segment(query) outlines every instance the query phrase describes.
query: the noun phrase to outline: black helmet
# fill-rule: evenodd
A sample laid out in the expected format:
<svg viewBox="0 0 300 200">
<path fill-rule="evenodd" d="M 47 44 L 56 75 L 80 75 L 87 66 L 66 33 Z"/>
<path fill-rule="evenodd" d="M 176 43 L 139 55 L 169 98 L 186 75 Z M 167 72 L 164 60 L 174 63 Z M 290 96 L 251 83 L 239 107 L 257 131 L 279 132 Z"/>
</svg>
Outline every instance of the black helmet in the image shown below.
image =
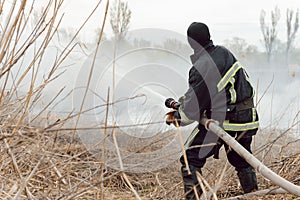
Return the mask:
<svg viewBox="0 0 300 200">
<path fill-rule="evenodd" d="M 187 31 L 188 41 L 191 46 L 194 49 L 198 49 L 200 46 L 204 47 L 211 41 L 210 38 L 210 34 L 208 26 L 206 24 L 199 22 L 193 22 L 189 27 Z"/>
</svg>

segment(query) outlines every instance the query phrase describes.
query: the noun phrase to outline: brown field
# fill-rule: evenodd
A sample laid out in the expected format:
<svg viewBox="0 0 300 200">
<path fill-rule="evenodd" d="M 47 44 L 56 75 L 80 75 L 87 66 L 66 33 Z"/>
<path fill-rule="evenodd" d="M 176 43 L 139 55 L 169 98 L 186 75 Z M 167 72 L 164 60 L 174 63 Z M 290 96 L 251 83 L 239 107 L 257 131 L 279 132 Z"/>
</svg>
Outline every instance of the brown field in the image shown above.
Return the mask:
<svg viewBox="0 0 300 200">
<path fill-rule="evenodd" d="M 8 124 L 14 124 L 13 121 L 2 118 L 1 123 L 1 143 L 0 170 L 1 182 L 0 199 L 136 199 L 136 198 L 121 172 L 108 168 L 102 169 L 103 162 L 98 158 L 89 152 L 76 136 L 75 141 L 69 146 L 72 140 L 73 131 L 51 131 L 44 128 L 27 125 L 23 125 L 19 127 L 18 131 L 12 134 L 13 127 Z M 275 132 L 264 133 L 260 131 L 256 137 L 255 143 L 257 147 L 262 147 L 256 156 L 277 173 L 283 177 L 299 185 L 300 183 L 300 165 L 299 142 L 289 136 L 288 132 L 276 141 L 272 141 L 275 135 Z M 167 167 L 156 171 L 145 173 L 126 173 L 128 180 L 140 197 L 142 199 L 183 199 L 183 187 L 181 179 L 180 168 L 179 162 L 175 161 Z M 226 172 L 220 186 L 215 184 L 220 180 L 220 175 L 226 162 L 225 154 L 222 149 L 220 156 L 221 160 L 210 159 L 204 168 L 203 173 L 204 177 L 211 187 L 218 187 L 217 195 L 219 199 L 224 199 L 242 194 L 234 169 L 229 165 L 227 165 Z M 290 194 L 277 195 L 271 195 L 252 197 L 249 199 L 300 199 Z M 259 190 L 274 187 L 273 184 L 258 174 Z M 268 138 L 268 141 L 260 142 L 260 138 Z M 152 146 L 148 147 L 145 151 L 150 151 Z M 288 141 L 295 141 L 288 145 Z M 154 144 L 152 148 L 158 148 Z"/>
</svg>

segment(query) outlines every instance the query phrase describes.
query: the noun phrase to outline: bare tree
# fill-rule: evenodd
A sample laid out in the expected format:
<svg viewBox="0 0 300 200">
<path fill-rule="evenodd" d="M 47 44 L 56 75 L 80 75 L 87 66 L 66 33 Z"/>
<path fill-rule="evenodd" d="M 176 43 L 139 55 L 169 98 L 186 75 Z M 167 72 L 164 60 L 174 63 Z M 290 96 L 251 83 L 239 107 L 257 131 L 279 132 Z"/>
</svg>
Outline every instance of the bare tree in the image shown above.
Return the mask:
<svg viewBox="0 0 300 200">
<path fill-rule="evenodd" d="M 294 23 L 292 22 L 294 17 L 294 10 L 290 9 L 287 9 L 286 16 L 287 34 L 286 52 L 286 61 L 288 65 L 289 53 L 290 51 L 293 46 L 293 43 L 295 39 L 297 31 L 298 31 L 299 25 L 299 9 L 297 9 L 297 11 L 295 15 L 295 18 Z"/>
<path fill-rule="evenodd" d="M 253 45 L 249 45 L 246 41 L 245 39 L 237 37 L 233 37 L 232 39 L 226 39 L 223 43 L 223 45 L 229 49 L 236 55 L 240 58 L 245 57 L 249 54 L 254 54 L 258 52 L 257 47 Z"/>
<path fill-rule="evenodd" d="M 174 38 L 167 38 L 163 43 L 163 48 L 171 51 L 174 52 L 178 53 L 183 56 L 190 56 L 188 55 L 192 54 L 190 46 L 188 44 L 184 43 L 181 41 Z"/>
<path fill-rule="evenodd" d="M 120 0 L 115 0 L 114 4 L 113 5 L 110 10 L 110 21 L 112 29 L 115 35 L 118 40 L 124 38 L 129 28 L 130 21 L 131 17 L 131 11 L 128 6 L 128 4 L 127 2 L 125 3 Z"/>
<path fill-rule="evenodd" d="M 267 54 L 267 58 L 268 62 L 270 62 L 273 49 L 273 44 L 277 37 L 277 28 L 278 22 L 280 18 L 280 11 L 278 7 L 276 6 L 274 10 L 275 11 L 271 11 L 271 26 L 265 23 L 266 13 L 263 9 L 261 12 L 260 19 L 261 30 L 263 35 L 263 43 Z"/>
<path fill-rule="evenodd" d="M 140 39 L 135 38 L 133 41 L 133 43 L 134 47 L 139 48 L 144 47 L 148 47 L 152 45 L 151 42 L 151 41 L 146 40 L 142 38 Z"/>
</svg>

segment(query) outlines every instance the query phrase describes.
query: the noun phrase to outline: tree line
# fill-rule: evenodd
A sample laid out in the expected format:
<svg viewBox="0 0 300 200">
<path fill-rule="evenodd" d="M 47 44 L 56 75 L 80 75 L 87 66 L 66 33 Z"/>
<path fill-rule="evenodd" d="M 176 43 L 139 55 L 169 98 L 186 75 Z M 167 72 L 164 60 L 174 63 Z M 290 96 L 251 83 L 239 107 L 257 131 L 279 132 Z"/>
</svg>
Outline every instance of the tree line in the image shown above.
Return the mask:
<svg viewBox="0 0 300 200">
<path fill-rule="evenodd" d="M 261 41 L 263 49 L 261 52 L 256 45 L 248 44 L 244 38 L 238 37 L 234 37 L 223 41 L 222 45 L 230 49 L 238 58 L 247 62 L 262 62 L 267 64 L 274 63 L 283 63 L 287 66 L 291 63 L 300 63 L 300 59 L 297 55 L 300 53 L 300 49 L 295 47 L 295 42 L 299 26 L 299 9 L 287 9 L 285 13 L 285 27 L 286 37 L 285 42 L 278 37 L 278 33 L 281 28 L 278 24 L 282 18 L 280 9 L 276 6 L 270 13 L 270 17 L 269 21 L 266 11 L 262 8 L 260 15 L 259 20 L 262 37 Z M 132 13 L 127 2 L 122 1 L 124 0 L 115 0 L 112 4 L 109 11 L 110 17 L 110 25 L 114 35 L 114 39 L 108 39 L 105 35 L 103 39 L 111 42 L 122 41 L 133 48 L 135 47 L 156 46 L 171 50 L 175 50 L 183 56 L 189 56 L 190 53 L 190 49 L 187 43 L 184 43 L 173 38 L 165 39 L 167 40 L 160 44 L 151 44 L 151 42 L 146 39 L 134 39 L 131 41 L 125 41 L 129 39 L 125 37 L 130 27 Z M 60 34 L 65 35 L 71 30 L 66 31 L 62 29 Z M 93 42 L 91 42 L 87 46 L 93 47 Z M 99 32 L 102 30 L 98 29 L 94 32 Z"/>
<path fill-rule="evenodd" d="M 262 39 L 261 41 L 265 52 L 259 52 L 258 47 L 254 45 L 248 44 L 245 39 L 238 37 L 233 37 L 235 38 L 225 40 L 223 44 L 225 46 L 232 50 L 235 54 L 245 60 L 248 57 L 262 57 L 266 56 L 266 59 L 269 64 L 272 60 L 272 58 L 276 56 L 275 62 L 279 61 L 278 60 L 278 55 L 282 61 L 288 65 L 290 60 L 291 55 L 293 58 L 293 62 L 298 62 L 294 55 L 299 53 L 300 51 L 299 49 L 295 49 L 295 41 L 298 29 L 299 29 L 299 9 L 287 9 L 285 14 L 286 36 L 286 41 L 282 42 L 278 37 L 278 33 L 279 27 L 278 25 L 281 18 L 281 12 L 277 5 L 271 12 L 269 24 L 267 21 L 267 13 L 263 8 L 261 11 L 259 21 L 262 35 Z M 129 30 L 129 26 L 131 18 L 131 12 L 128 6 L 128 2 L 125 3 L 120 0 L 115 0 L 114 4 L 111 8 L 110 13 L 111 21 L 111 26 L 114 33 L 116 37 L 120 39 L 124 39 L 127 31 Z M 189 48 L 180 41 L 174 41 L 174 39 L 166 40 L 162 46 L 168 49 L 181 49 L 181 53 L 182 52 Z M 148 44 L 150 43 L 144 40 L 135 41 L 135 45 L 140 46 L 138 45 Z"/>
</svg>

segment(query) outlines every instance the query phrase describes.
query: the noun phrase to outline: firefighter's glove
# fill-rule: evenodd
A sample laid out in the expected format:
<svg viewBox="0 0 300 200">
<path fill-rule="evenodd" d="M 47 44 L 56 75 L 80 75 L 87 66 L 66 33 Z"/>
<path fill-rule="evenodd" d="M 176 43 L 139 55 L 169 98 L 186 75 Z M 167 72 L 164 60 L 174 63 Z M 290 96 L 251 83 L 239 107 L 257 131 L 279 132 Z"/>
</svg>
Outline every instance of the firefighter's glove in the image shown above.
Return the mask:
<svg viewBox="0 0 300 200">
<path fill-rule="evenodd" d="M 177 127 L 178 125 L 179 127 L 180 121 L 180 117 L 179 119 L 177 118 L 178 112 L 179 111 L 173 110 L 167 113 L 166 114 L 166 124 L 168 125 L 172 124 Z"/>
</svg>

